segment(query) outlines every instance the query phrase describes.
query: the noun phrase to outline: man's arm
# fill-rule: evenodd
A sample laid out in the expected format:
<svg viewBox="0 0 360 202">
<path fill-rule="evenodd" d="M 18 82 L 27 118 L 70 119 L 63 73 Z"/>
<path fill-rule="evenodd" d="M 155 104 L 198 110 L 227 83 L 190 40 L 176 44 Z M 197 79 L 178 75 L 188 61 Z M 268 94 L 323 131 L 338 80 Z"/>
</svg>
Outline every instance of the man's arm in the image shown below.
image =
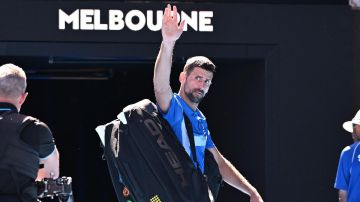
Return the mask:
<svg viewBox="0 0 360 202">
<path fill-rule="evenodd" d="M 45 158 L 40 160 L 40 164 L 43 164 L 43 168 L 39 169 L 38 174 L 36 181 L 40 181 L 45 178 L 50 178 L 54 179 L 58 178 L 60 173 L 59 168 L 59 153 L 56 147 L 55 148 L 55 149 L 49 156 Z"/>
<path fill-rule="evenodd" d="M 39 163 L 43 167 L 39 169 L 37 178 L 35 179 L 40 182 L 44 178 L 52 178 L 54 179 L 59 177 L 59 153 L 56 147 L 52 133 L 48 126 L 43 122 L 37 120 L 32 124 L 27 125 L 23 130 L 21 136 L 22 140 L 30 146 L 39 153 L 39 157 L 40 159 Z"/>
<path fill-rule="evenodd" d="M 172 90 L 170 86 L 170 78 L 172 59 L 173 49 L 175 45 L 176 40 L 180 37 L 183 31 L 184 21 L 182 21 L 179 26 L 177 20 L 178 22 L 177 10 L 176 6 L 173 6 L 173 11 L 171 11 L 171 7 L 169 3 L 164 11 L 162 23 L 162 34 L 163 40 L 155 64 L 153 81 L 154 85 L 154 90 L 156 99 L 159 106 L 162 111 L 166 113 L 169 107 L 172 95 Z"/>
<path fill-rule="evenodd" d="M 245 178 L 224 156 L 220 153 L 216 147 L 208 149 L 213 155 L 219 167 L 220 172 L 225 182 L 232 186 L 249 195 L 250 197 L 250 202 L 263 202 L 263 201 L 260 195 L 257 191 Z"/>
<path fill-rule="evenodd" d="M 339 202 L 347 202 L 347 191 L 343 190 L 339 190 Z"/>
</svg>

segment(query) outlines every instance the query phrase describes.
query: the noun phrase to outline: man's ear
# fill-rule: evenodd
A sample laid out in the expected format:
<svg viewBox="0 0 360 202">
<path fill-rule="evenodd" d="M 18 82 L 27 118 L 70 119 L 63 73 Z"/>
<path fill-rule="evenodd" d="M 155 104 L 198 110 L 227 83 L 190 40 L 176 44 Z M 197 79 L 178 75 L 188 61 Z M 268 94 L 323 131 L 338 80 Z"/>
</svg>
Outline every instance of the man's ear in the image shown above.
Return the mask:
<svg viewBox="0 0 360 202">
<path fill-rule="evenodd" d="M 19 99 L 18 103 L 20 107 L 21 107 L 21 106 L 25 101 L 28 95 L 28 92 L 26 92 L 22 94 Z"/>
<path fill-rule="evenodd" d="M 186 72 L 181 72 L 179 76 L 179 80 L 181 84 L 185 82 L 186 78 Z"/>
</svg>

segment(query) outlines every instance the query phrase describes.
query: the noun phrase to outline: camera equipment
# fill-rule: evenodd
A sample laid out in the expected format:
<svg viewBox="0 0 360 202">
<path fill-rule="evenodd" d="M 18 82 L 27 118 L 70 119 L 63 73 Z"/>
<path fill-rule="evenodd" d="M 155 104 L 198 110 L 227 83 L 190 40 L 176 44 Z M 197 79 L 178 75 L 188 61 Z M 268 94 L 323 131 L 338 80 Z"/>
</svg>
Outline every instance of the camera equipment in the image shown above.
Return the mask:
<svg viewBox="0 0 360 202">
<path fill-rule="evenodd" d="M 45 178 L 41 181 L 37 181 L 36 184 L 38 188 L 38 198 L 54 198 L 56 195 L 60 202 L 73 202 L 72 189 L 72 178 L 63 176 L 63 177 L 55 179 L 47 178 Z"/>
</svg>

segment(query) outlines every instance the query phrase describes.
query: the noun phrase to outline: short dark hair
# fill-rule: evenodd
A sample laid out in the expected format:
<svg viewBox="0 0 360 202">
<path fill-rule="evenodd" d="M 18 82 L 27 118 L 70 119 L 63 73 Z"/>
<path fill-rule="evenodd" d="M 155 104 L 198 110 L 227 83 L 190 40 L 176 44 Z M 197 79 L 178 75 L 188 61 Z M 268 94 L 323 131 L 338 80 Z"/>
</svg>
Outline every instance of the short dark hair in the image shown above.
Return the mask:
<svg viewBox="0 0 360 202">
<path fill-rule="evenodd" d="M 193 57 L 192 57 L 187 60 L 183 70 L 188 75 L 192 72 L 195 67 L 198 67 L 210 72 L 215 73 L 216 66 L 215 66 L 211 60 L 206 57 L 202 56 L 195 56 Z"/>
</svg>

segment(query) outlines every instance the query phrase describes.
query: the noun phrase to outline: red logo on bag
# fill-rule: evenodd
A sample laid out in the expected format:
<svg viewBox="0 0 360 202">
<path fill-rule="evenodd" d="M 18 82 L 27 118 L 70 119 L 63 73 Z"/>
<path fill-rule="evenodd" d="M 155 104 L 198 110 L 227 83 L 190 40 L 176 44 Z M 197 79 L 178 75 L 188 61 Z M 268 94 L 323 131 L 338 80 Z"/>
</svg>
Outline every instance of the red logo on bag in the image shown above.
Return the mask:
<svg viewBox="0 0 360 202">
<path fill-rule="evenodd" d="M 128 188 L 125 186 L 123 190 L 123 196 L 125 197 L 129 197 L 130 196 L 130 192 Z"/>
</svg>

